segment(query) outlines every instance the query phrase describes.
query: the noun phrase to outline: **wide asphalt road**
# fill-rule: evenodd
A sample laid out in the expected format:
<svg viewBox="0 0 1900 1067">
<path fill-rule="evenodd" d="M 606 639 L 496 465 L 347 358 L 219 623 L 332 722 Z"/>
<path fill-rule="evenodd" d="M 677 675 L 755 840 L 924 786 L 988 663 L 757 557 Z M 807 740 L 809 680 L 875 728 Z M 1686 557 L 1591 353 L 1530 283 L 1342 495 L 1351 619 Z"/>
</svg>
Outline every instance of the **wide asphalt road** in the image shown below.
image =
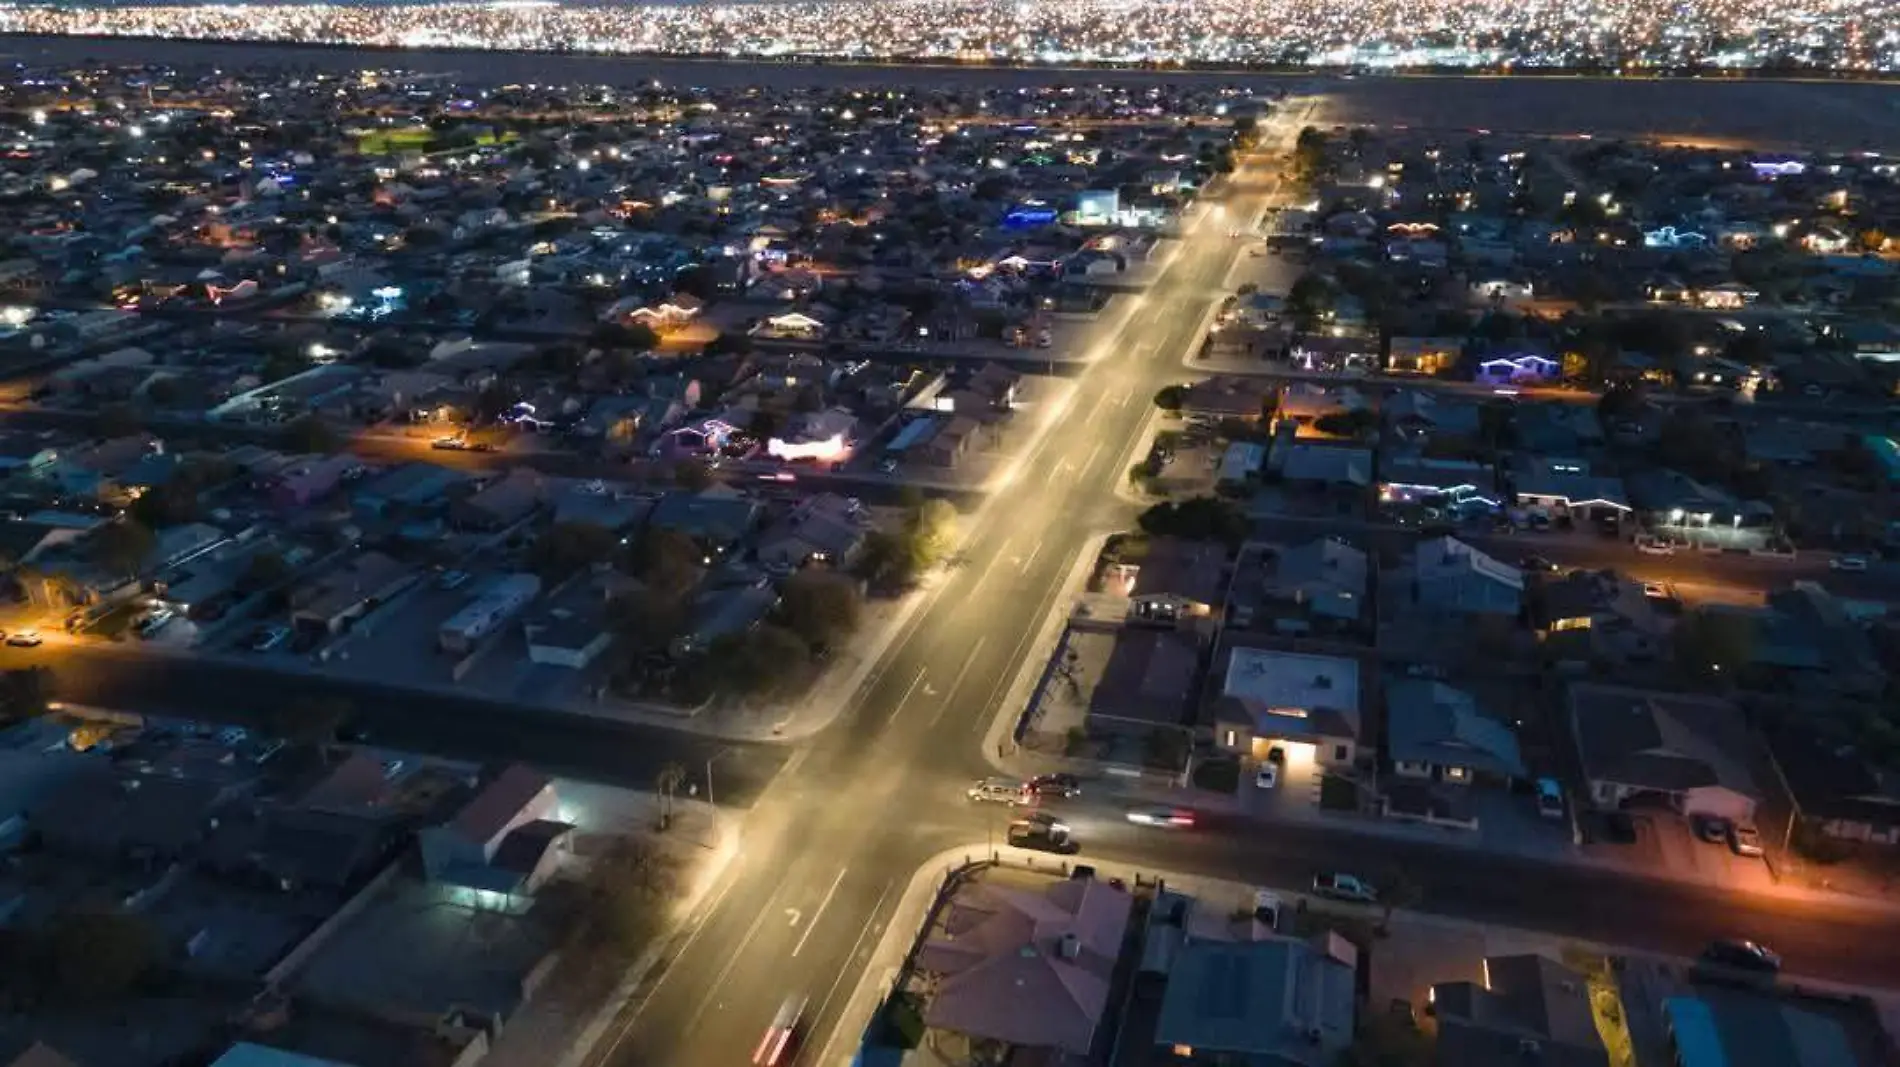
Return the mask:
<svg viewBox="0 0 1900 1067">
<path fill-rule="evenodd" d="M 57 699 L 70 704 L 253 725 L 267 722 L 298 701 L 314 698 L 345 700 L 353 710 L 353 721 L 375 744 L 477 761 L 524 761 L 555 775 L 650 790 L 665 763 L 698 768 L 717 756 L 717 800 L 723 804 L 750 806 L 792 753 L 782 745 L 734 743 L 657 727 L 533 709 L 508 702 L 382 686 L 315 673 L 289 674 L 278 668 L 250 667 L 232 658 L 204 659 L 145 651 L 137 645 L 71 644 L 54 637 L 43 648 L 27 651 L 0 646 L 0 670 L 42 665 L 54 671 Z"/>
</svg>

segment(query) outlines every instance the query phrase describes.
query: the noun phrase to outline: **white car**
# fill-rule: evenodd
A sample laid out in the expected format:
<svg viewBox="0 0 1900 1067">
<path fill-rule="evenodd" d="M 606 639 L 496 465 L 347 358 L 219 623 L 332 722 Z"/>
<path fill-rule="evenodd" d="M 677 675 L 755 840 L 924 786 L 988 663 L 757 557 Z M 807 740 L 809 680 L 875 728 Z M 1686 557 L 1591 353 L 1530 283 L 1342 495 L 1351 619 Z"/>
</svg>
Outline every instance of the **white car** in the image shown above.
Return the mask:
<svg viewBox="0 0 1900 1067">
<path fill-rule="evenodd" d="M 37 630 L 24 630 L 12 634 L 6 638 L 6 644 L 11 647 L 22 648 L 34 648 L 40 646 L 44 640 Z"/>
<path fill-rule="evenodd" d="M 1639 553 L 1651 555 L 1673 555 L 1676 550 L 1674 544 L 1652 537 L 1638 537 L 1634 543 L 1634 547 Z"/>
<path fill-rule="evenodd" d="M 1257 788 L 1264 790 L 1269 790 L 1276 787 L 1278 783 L 1279 770 L 1278 765 L 1272 762 L 1262 762 L 1257 768 L 1255 780 Z"/>
<path fill-rule="evenodd" d="M 1193 827 L 1195 819 L 1192 812 L 1184 809 L 1164 808 L 1129 811 L 1125 816 L 1128 821 L 1135 824 L 1167 829 L 1184 829 Z"/>
<path fill-rule="evenodd" d="M 987 802 L 1004 803 L 1013 806 L 1026 802 L 1026 791 L 1023 782 L 1005 778 L 990 778 L 976 782 L 966 790 L 966 798 L 973 802 Z"/>
<path fill-rule="evenodd" d="M 1341 901 L 1370 904 L 1376 902 L 1377 893 L 1369 883 L 1354 875 L 1336 872 L 1316 876 L 1313 883 L 1313 892 L 1318 896 Z"/>
<path fill-rule="evenodd" d="M 1863 572 L 1868 569 L 1869 561 L 1864 557 L 1852 555 L 1835 556 L 1829 563 L 1830 569 L 1846 572 Z"/>
</svg>

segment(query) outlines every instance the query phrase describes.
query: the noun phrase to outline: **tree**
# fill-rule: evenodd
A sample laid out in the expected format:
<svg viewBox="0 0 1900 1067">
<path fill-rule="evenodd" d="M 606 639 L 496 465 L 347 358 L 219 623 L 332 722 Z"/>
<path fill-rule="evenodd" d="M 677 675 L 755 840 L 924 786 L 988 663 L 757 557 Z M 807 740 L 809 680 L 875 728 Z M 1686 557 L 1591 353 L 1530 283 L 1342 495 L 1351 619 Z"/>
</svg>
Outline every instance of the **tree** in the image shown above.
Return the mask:
<svg viewBox="0 0 1900 1067">
<path fill-rule="evenodd" d="M 664 830 L 669 828 L 674 812 L 674 803 L 678 790 L 684 785 L 687 776 L 684 768 L 676 762 L 668 762 L 662 766 L 656 776 L 655 787 L 661 799 L 660 829 Z"/>
<path fill-rule="evenodd" d="M 136 410 L 127 404 L 115 403 L 102 406 L 97 413 L 95 420 L 96 433 L 101 437 L 110 439 L 130 436 L 143 432 L 144 422 Z"/>
<path fill-rule="evenodd" d="M 162 942 L 156 930 L 141 916 L 111 909 L 76 909 L 57 916 L 47 928 L 40 943 L 44 955 L 43 966 L 56 995 L 70 1003 L 102 1000 L 123 995 L 152 972 L 161 961 Z"/>
<path fill-rule="evenodd" d="M 155 538 L 151 530 L 135 519 L 124 518 L 119 521 L 107 524 L 94 531 L 89 540 L 89 554 L 93 562 L 117 577 L 130 577 L 138 572 L 154 548 Z"/>
<path fill-rule="evenodd" d="M 641 322 L 627 323 L 610 322 L 599 325 L 593 333 L 593 342 L 603 347 L 623 349 L 641 352 L 650 351 L 659 344 L 659 337 L 652 328 Z"/>
<path fill-rule="evenodd" d="M 1164 387 L 1155 394 L 1154 403 L 1157 408 L 1167 412 L 1179 412 L 1184 404 L 1186 388 L 1178 384 Z"/>
<path fill-rule="evenodd" d="M 276 707 L 267 717 L 267 728 L 269 732 L 293 744 L 322 746 L 335 740 L 340 729 L 348 723 L 354 713 L 354 706 L 346 698 L 304 695 Z"/>
<path fill-rule="evenodd" d="M 1143 531 L 1152 536 L 1171 536 L 1194 540 L 1217 540 L 1236 545 L 1245 538 L 1248 528 L 1246 517 L 1232 504 L 1216 497 L 1201 496 L 1178 502 L 1165 502 L 1152 506 L 1139 517 L 1138 524 Z"/>
<path fill-rule="evenodd" d="M 1377 888 L 1379 902 L 1382 912 L 1380 932 L 1388 931 L 1393 912 L 1414 907 L 1423 899 L 1423 887 L 1404 871 L 1393 871 L 1380 881 Z"/>
<path fill-rule="evenodd" d="M 684 491 L 692 493 L 702 492 L 711 487 L 714 481 L 712 472 L 706 463 L 696 459 L 682 459 L 673 466 L 671 473 L 674 483 Z"/>
<path fill-rule="evenodd" d="M 913 573 L 921 573 L 943 561 L 948 555 L 955 541 L 957 513 L 953 505 L 941 499 L 926 500 L 907 516 L 904 530 L 905 544 Z"/>
<path fill-rule="evenodd" d="M 1336 294 L 1333 283 L 1324 276 L 1312 272 L 1301 276 L 1289 290 L 1285 303 L 1287 312 L 1302 330 L 1310 331 L 1315 329 L 1323 318 L 1334 309 Z"/>
<path fill-rule="evenodd" d="M 859 624 L 862 611 L 862 596 L 857 582 L 842 573 L 820 569 L 806 569 L 792 576 L 781 585 L 779 612 L 788 627 L 805 638 L 814 648 L 835 643 L 853 632 Z"/>
<path fill-rule="evenodd" d="M 1321 433 L 1343 438 L 1356 438 L 1377 426 L 1377 416 L 1367 409 L 1351 409 L 1324 413 L 1315 419 L 1312 426 Z"/>
<path fill-rule="evenodd" d="M 54 680 L 51 671 L 43 666 L 7 671 L 0 675 L 0 724 L 8 724 L 42 716 L 49 708 L 54 693 Z"/>
<path fill-rule="evenodd" d="M 569 895 L 572 906 L 550 910 L 570 916 L 575 943 L 606 952 L 615 961 L 629 960 L 644 950 L 664 926 L 666 913 L 677 887 L 679 876 L 678 863 L 646 841 L 630 838 L 616 838 L 604 852 L 593 858 L 583 879 L 563 885 L 555 896 Z"/>
<path fill-rule="evenodd" d="M 561 580 L 583 569 L 606 561 L 612 557 L 619 541 L 611 530 L 592 522 L 560 522 L 552 525 L 536 539 L 532 552 L 532 568 L 549 580 Z"/>
<path fill-rule="evenodd" d="M 247 563 L 239 584 L 245 590 L 255 592 L 274 587 L 291 577 L 292 567 L 281 552 L 274 550 L 264 550 L 253 554 Z"/>
<path fill-rule="evenodd" d="M 1679 621 L 1672 635 L 1678 661 L 1686 671 L 1699 677 L 1731 677 L 1748 663 L 1753 655 L 1756 637 L 1753 619 L 1743 614 L 1704 608 L 1691 613 Z"/>
<path fill-rule="evenodd" d="M 909 584 L 915 577 L 909 566 L 910 558 L 902 537 L 890 531 L 872 530 L 867 535 L 854 570 L 858 576 L 874 587 L 882 589 L 900 588 Z"/>
<path fill-rule="evenodd" d="M 650 529 L 640 543 L 635 560 L 635 574 L 660 599 L 677 599 L 698 583 L 705 554 L 691 537 L 678 531 Z"/>
<path fill-rule="evenodd" d="M 716 641 L 705 663 L 715 665 L 718 671 L 713 683 L 717 691 L 746 701 L 767 702 L 788 696 L 797 691 L 811 676 L 809 647 L 801 636 L 782 626 L 766 622 L 745 633 Z"/>
<path fill-rule="evenodd" d="M 312 414 L 297 418 L 284 427 L 283 434 L 285 446 L 295 453 L 333 453 L 340 450 L 342 443 L 341 438 L 331 426 L 319 416 Z"/>
<path fill-rule="evenodd" d="M 610 629 L 630 645 L 633 651 L 646 652 L 665 648 L 682 633 L 686 617 L 684 601 L 679 597 L 662 597 L 648 587 L 622 593 L 607 603 L 606 618 Z"/>
</svg>

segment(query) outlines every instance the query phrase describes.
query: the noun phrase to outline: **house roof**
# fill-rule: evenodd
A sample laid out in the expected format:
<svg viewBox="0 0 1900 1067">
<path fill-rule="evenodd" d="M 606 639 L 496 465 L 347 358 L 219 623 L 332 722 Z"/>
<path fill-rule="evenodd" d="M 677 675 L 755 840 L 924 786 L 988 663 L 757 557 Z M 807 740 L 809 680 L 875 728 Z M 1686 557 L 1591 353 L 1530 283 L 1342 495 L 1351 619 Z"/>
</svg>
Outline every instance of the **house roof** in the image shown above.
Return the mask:
<svg viewBox="0 0 1900 1067">
<path fill-rule="evenodd" d="M 1762 795 L 1749 768 L 1752 741 L 1736 709 L 1720 700 L 1607 686 L 1579 685 L 1571 693 L 1571 719 L 1587 778 L 1672 794 L 1718 786 L 1758 800 Z"/>
<path fill-rule="evenodd" d="M 1367 599 L 1368 558 L 1365 552 L 1337 538 L 1323 537 L 1306 543 L 1287 547 L 1278 554 L 1268 584 L 1269 592 L 1297 598 L 1316 614 L 1348 620 L 1361 618 Z"/>
<path fill-rule="evenodd" d="M 1201 1051 L 1263 1057 L 1276 1064 L 1327 1065 L 1352 1040 L 1354 1024 L 1354 968 L 1303 941 L 1282 937 L 1249 942 L 1190 940 L 1174 957 L 1155 1029 L 1155 1041 L 1162 1046 L 1179 1045 Z"/>
<path fill-rule="evenodd" d="M 1446 983 L 1432 987 L 1432 1000 L 1439 1025 L 1439 1059 L 1464 1067 L 1520 1067 L 1525 1061 L 1525 1041 L 1537 1042 L 1539 1067 L 1608 1067 L 1608 1056 L 1597 1033 L 1585 978 L 1547 957 L 1531 954 L 1488 958 L 1484 962 L 1487 981 L 1484 985 L 1468 982 Z"/>
<path fill-rule="evenodd" d="M 1171 594 L 1199 604 L 1216 604 L 1221 601 L 1225 586 L 1226 546 L 1218 542 L 1162 537 L 1152 541 L 1137 573 L 1131 596 L 1138 597 Z"/>
<path fill-rule="evenodd" d="M 1250 722 L 1258 735 L 1316 740 L 1343 737 L 1357 740 L 1361 719 L 1358 661 L 1345 658 L 1239 646 L 1230 649 L 1220 697 Z"/>
<path fill-rule="evenodd" d="M 534 799 L 551 786 L 550 779 L 522 764 L 511 764 L 499 775 L 484 786 L 455 815 L 448 826 L 470 842 L 485 844 L 491 841 L 526 809 Z"/>
<path fill-rule="evenodd" d="M 1132 898 L 1123 890 L 1096 879 L 1071 879 L 1048 885 L 1042 893 L 985 883 L 966 886 L 952 901 L 941 932 L 924 944 L 918 966 L 940 978 L 925 1015 L 927 1025 L 1026 1047 L 1054 1049 L 1078 1055 L 1088 1055 L 1107 1006 L 1112 973 L 1130 917 Z"/>
<path fill-rule="evenodd" d="M 1176 631 L 1125 627 L 1115 638 L 1115 646 L 1090 697 L 1089 714 L 1162 725 L 1180 725 L 1192 695 L 1200 661 L 1200 647 L 1194 638 Z"/>
<path fill-rule="evenodd" d="M 1507 724 L 1481 712 L 1472 694 L 1434 680 L 1407 680 L 1392 683 L 1387 690 L 1388 756 L 1396 761 L 1463 767 L 1504 776 L 1524 777 L 1525 771 L 1517 738 Z"/>
<path fill-rule="evenodd" d="M 1523 573 L 1450 536 L 1419 543 L 1415 557 L 1416 597 L 1419 604 L 1456 612 L 1515 615 L 1521 607 L 1524 585 Z"/>
<path fill-rule="evenodd" d="M 1877 829 L 1900 825 L 1900 771 L 1865 758 L 1851 742 L 1819 736 L 1804 718 L 1799 729 L 1786 728 L 1772 732 L 1770 738 L 1774 758 L 1804 818 L 1823 820 L 1843 820 L 1865 823 Z"/>
<path fill-rule="evenodd" d="M 1269 463 L 1285 480 L 1361 486 L 1370 485 L 1372 478 L 1372 455 L 1368 449 L 1324 445 L 1305 442 L 1286 442 L 1275 446 Z"/>
</svg>

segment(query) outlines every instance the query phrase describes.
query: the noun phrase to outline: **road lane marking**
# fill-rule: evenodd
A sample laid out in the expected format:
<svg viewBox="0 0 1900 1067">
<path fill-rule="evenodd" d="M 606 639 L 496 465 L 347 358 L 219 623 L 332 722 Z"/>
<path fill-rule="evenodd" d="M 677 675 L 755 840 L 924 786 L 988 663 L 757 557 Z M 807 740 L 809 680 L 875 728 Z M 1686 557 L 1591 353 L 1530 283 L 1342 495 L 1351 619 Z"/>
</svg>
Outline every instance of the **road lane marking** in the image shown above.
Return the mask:
<svg viewBox="0 0 1900 1067">
<path fill-rule="evenodd" d="M 1006 554 L 1011 539 L 1005 539 L 1002 545 L 996 549 L 989 564 L 981 572 L 976 582 L 971 588 L 969 596 L 973 598 L 990 576 L 993 570 Z"/>
<path fill-rule="evenodd" d="M 1104 446 L 1104 442 L 1098 441 L 1090 452 L 1088 460 L 1084 463 L 1077 480 L 1078 483 L 1084 482 L 1099 457 Z"/>
<path fill-rule="evenodd" d="M 681 1033 L 688 1034 L 695 1032 L 697 1025 L 714 1001 L 715 996 L 732 969 L 745 954 L 745 949 L 756 935 L 760 926 L 771 911 L 769 897 L 766 907 L 762 907 L 738 943 L 729 954 L 727 961 L 709 985 L 698 1007 Z"/>
<path fill-rule="evenodd" d="M 1043 546 L 1043 542 L 1039 539 L 1025 560 L 1024 560 L 1020 569 L 1021 573 L 1025 575 L 1029 574 L 1032 567 Z"/>
<path fill-rule="evenodd" d="M 987 641 L 987 635 L 980 635 L 960 668 L 949 690 L 929 720 L 929 725 L 933 725 L 938 721 L 954 699 L 956 693 Z"/>
<path fill-rule="evenodd" d="M 595 1063 L 609 1063 L 631 1032 L 638 1019 L 676 969 L 678 963 L 685 958 L 709 925 L 712 917 L 738 882 L 737 874 L 738 866 L 736 857 L 720 888 L 702 909 L 692 925 L 690 934 L 675 953 L 666 959 L 644 996 L 633 1006 L 624 1023 L 606 1046 L 604 1053 L 597 1053 L 588 1058 Z"/>
<path fill-rule="evenodd" d="M 855 958 L 864 939 L 872 933 L 881 931 L 884 924 L 876 921 L 879 912 L 895 885 L 895 878 L 886 883 L 877 901 L 867 914 L 867 921 L 845 956 L 847 965 L 838 968 L 838 974 L 812 1017 L 815 1021 L 821 1021 L 845 976 L 857 974 L 857 968 L 851 965 L 851 960 Z M 821 1056 L 818 1063 L 822 1065 L 829 1062 L 830 1047 L 837 1035 L 835 1026 L 823 1046 L 825 1055 Z"/>
<path fill-rule="evenodd" d="M 888 721 L 894 721 L 908 705 L 910 698 L 924 678 L 927 668 L 919 667 L 917 674 L 893 709 Z"/>
<path fill-rule="evenodd" d="M 791 956 L 795 959 L 819 925 L 819 920 L 828 905 L 831 901 L 849 868 L 845 867 L 841 869 L 822 899 L 817 909 L 812 916 L 812 920 L 806 927 L 805 931 L 794 947 Z"/>
</svg>

